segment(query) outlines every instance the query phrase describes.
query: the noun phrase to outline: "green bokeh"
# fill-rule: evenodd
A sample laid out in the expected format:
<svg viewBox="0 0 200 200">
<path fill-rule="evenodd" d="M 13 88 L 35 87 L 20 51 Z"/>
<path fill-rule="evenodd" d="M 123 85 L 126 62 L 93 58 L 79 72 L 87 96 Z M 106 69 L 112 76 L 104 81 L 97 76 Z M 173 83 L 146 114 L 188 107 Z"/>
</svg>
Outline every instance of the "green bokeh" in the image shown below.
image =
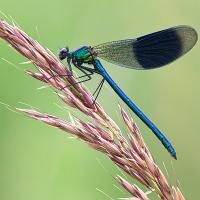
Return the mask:
<svg viewBox="0 0 200 200">
<path fill-rule="evenodd" d="M 66 199 L 83 200 L 96 200 L 109 199 L 95 188 L 99 188 L 114 199 L 130 196 L 114 187 L 115 181 L 111 175 L 122 174 L 102 154 L 91 150 L 88 146 L 77 140 L 71 139 L 70 135 L 11 111 L 1 104 L 0 107 L 0 200 L 62 200 Z M 108 41 L 135 37 L 172 26 L 183 24 L 191 25 L 196 28 L 197 32 L 200 32 L 200 0 L 172 0 L 164 1 L 156 0 L 152 1 L 138 0 L 105 0 L 97 1 L 91 0 L 79 1 L 59 0 L 55 1 L 39 0 L 29 1 L 25 0 L 11 1 L 1 0 L 1 11 L 15 20 L 23 30 L 55 53 L 57 53 L 59 47 L 67 45 L 73 49 L 85 44 L 93 45 Z M 199 105 L 200 99 L 199 85 L 200 85 L 199 46 L 198 42 L 194 49 L 183 58 L 167 67 L 150 71 L 137 71 L 125 69 L 103 62 L 108 71 L 121 87 L 164 132 L 173 143 L 178 155 L 178 161 L 173 161 L 150 131 L 137 119 L 136 120 L 141 129 L 148 144 L 160 166 L 164 171 L 163 160 L 168 170 L 170 182 L 175 184 L 179 181 L 182 189 L 187 199 L 198 199 L 199 195 L 200 165 L 199 153 L 200 129 L 200 109 Z M 25 68 L 34 68 L 30 65 L 19 65 L 18 63 L 25 61 L 23 57 L 9 48 L 5 42 L 0 41 L 0 56 L 17 66 L 9 64 L 3 60 L 0 60 L 1 71 L 0 76 L 0 101 L 15 107 L 28 107 L 18 102 L 24 102 L 41 110 L 68 119 L 68 111 L 63 109 L 64 104 L 58 100 L 50 89 L 37 90 L 42 84 L 23 73 Z M 107 111 L 122 128 L 123 124 L 118 111 L 118 102 L 123 105 L 109 87 L 104 87 L 99 99 Z M 93 92 L 96 82 L 101 78 L 97 77 L 91 82 L 86 84 Z M 5 19 L 2 14 L 1 18 Z"/>
</svg>

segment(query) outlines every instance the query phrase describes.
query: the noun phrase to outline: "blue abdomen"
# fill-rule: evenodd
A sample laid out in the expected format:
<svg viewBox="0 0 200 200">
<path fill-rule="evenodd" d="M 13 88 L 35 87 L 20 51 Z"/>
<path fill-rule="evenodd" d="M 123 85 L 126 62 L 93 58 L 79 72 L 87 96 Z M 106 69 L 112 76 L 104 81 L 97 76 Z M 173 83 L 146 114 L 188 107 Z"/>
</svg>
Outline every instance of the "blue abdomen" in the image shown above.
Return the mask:
<svg viewBox="0 0 200 200">
<path fill-rule="evenodd" d="M 102 75 L 108 83 L 118 95 L 127 105 L 144 123 L 148 126 L 157 137 L 162 143 L 167 150 L 169 151 L 172 156 L 176 159 L 176 153 L 173 147 L 169 141 L 167 139 L 161 132 L 146 116 L 133 102 L 121 89 L 114 81 L 107 72 L 101 64 L 99 60 L 95 60 L 95 62 L 96 66 Z"/>
</svg>

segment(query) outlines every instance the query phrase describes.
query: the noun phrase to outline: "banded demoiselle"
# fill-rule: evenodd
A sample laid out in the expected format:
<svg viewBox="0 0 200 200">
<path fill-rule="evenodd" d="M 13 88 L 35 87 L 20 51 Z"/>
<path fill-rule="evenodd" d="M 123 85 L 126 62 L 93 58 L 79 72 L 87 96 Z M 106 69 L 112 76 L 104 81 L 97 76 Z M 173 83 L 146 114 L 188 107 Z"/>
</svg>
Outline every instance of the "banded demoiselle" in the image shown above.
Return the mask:
<svg viewBox="0 0 200 200">
<path fill-rule="evenodd" d="M 82 71 L 87 79 L 80 82 L 83 82 L 91 79 L 91 75 L 95 73 L 100 74 L 103 78 L 101 82 L 96 91 L 98 96 L 99 93 L 105 80 L 134 113 L 147 125 L 162 143 L 164 146 L 175 159 L 177 159 L 175 150 L 171 144 L 158 128 L 149 120 L 146 116 L 120 88 L 110 76 L 97 58 L 99 57 L 105 60 L 123 67 L 134 69 L 142 69 L 144 70 L 158 68 L 170 63 L 183 55 L 189 51 L 195 44 L 197 40 L 197 33 L 192 27 L 188 26 L 178 26 L 156 32 L 134 39 L 129 39 L 110 42 L 105 43 L 92 47 L 88 46 L 84 46 L 74 51 L 70 52 L 68 47 L 62 48 L 59 53 L 59 58 L 62 60 L 66 58 L 71 72 L 72 74 L 72 68 L 71 63 L 77 68 Z M 82 64 L 88 64 L 86 66 Z"/>
</svg>

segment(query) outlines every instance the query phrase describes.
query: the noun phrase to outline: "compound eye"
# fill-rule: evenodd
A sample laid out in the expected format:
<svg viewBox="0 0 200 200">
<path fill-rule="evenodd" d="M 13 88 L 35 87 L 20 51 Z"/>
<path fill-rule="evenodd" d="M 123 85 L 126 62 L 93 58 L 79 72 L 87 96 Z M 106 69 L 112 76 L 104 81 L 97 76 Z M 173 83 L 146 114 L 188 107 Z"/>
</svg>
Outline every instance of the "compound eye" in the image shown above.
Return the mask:
<svg viewBox="0 0 200 200">
<path fill-rule="evenodd" d="M 67 48 L 62 48 L 59 53 L 59 59 L 62 60 L 66 58 L 69 51 L 69 49 Z"/>
</svg>

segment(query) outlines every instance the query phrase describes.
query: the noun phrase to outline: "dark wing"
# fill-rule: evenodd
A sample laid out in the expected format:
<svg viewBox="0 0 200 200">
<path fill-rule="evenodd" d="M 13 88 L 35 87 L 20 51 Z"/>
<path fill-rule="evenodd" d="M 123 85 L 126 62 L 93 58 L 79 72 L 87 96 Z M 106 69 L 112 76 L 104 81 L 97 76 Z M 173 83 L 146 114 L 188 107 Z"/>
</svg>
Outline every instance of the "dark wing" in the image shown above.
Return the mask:
<svg viewBox="0 0 200 200">
<path fill-rule="evenodd" d="M 138 69 L 148 69 L 157 68 L 165 65 L 170 63 L 180 57 L 186 53 L 194 46 L 197 41 L 197 33 L 192 27 L 186 26 L 177 26 L 150 34 L 134 39 L 122 40 L 105 43 L 94 47 L 94 51 L 96 52 L 99 57 L 110 62 L 124 67 Z"/>
</svg>

